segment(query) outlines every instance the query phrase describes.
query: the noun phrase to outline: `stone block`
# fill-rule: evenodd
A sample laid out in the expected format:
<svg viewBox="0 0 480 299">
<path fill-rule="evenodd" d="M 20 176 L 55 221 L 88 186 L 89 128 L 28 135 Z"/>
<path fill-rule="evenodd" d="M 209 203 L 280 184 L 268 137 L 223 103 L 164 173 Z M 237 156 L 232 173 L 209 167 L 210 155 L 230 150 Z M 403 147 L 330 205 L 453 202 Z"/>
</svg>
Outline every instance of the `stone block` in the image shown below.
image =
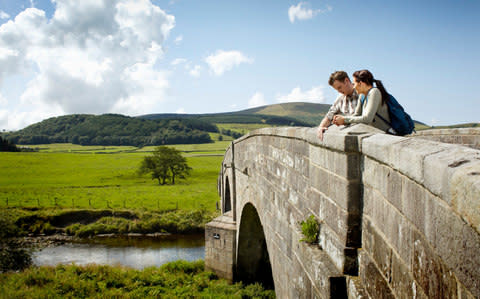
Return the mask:
<svg viewBox="0 0 480 299">
<path fill-rule="evenodd" d="M 458 282 L 457 284 L 458 290 L 458 299 L 475 299 L 475 298 L 462 284 Z"/>
<path fill-rule="evenodd" d="M 306 178 L 308 178 L 309 174 L 309 167 L 310 163 L 308 157 L 309 156 L 305 156 L 297 154 L 294 157 L 294 167 L 297 172 L 301 175 Z"/>
<path fill-rule="evenodd" d="M 319 196 L 318 199 L 320 202 L 319 206 L 318 215 L 319 220 L 329 226 L 337 235 L 344 244 L 346 244 L 348 226 L 347 225 L 347 212 L 330 199 L 323 196 Z"/>
<path fill-rule="evenodd" d="M 411 261 L 413 248 L 412 241 L 412 231 L 413 227 L 407 219 L 391 204 L 380 196 L 372 196 L 371 203 L 367 204 L 372 207 L 371 209 L 371 214 L 367 219 L 371 222 L 370 226 L 373 226 L 371 230 L 382 234 L 384 239 L 407 263 Z M 374 244 L 371 246 L 375 247 L 378 245 Z"/>
<path fill-rule="evenodd" d="M 369 126 L 361 124 L 353 125 L 349 127 L 342 127 L 330 126 L 326 133 L 325 133 L 323 141 L 320 141 L 317 136 L 317 128 L 311 128 L 305 131 L 305 139 L 311 144 L 317 145 L 339 151 L 346 152 L 358 152 L 360 143 L 362 138 L 371 134 L 380 133 L 381 131 Z"/>
<path fill-rule="evenodd" d="M 360 174 L 359 165 L 360 167 L 359 155 L 355 153 L 344 153 L 330 150 L 330 149 L 317 146 L 310 145 L 310 162 L 319 166 L 339 176 L 344 177 L 348 179 L 352 179 L 359 178 Z"/>
<path fill-rule="evenodd" d="M 437 152 L 426 157 L 424 164 L 425 170 L 424 185 L 433 193 L 441 197 L 446 201 L 450 203 L 451 202 L 450 185 L 451 177 L 455 171 L 466 164 L 471 163 L 480 159 L 480 152 L 475 150 L 453 145 L 444 145 L 442 149 Z"/>
<path fill-rule="evenodd" d="M 329 191 L 329 177 L 331 174 L 324 169 L 316 166 L 311 165 L 310 167 L 309 182 L 310 186 L 319 192 L 323 193 L 327 196 L 329 196 L 330 192 Z"/>
<path fill-rule="evenodd" d="M 338 269 L 343 269 L 344 259 L 343 251 L 345 247 L 344 242 L 342 242 L 332 229 L 326 224 L 321 224 L 318 238 L 320 247 L 328 254 Z"/>
<path fill-rule="evenodd" d="M 428 220 L 434 222 L 428 225 L 429 229 L 434 230 L 429 232 L 429 238 L 433 240 L 433 245 L 435 250 L 447 267 L 453 271 L 461 283 L 475 296 L 480 297 L 480 235 L 472 227 L 467 224 L 459 217 L 442 201 L 437 201 L 431 200 L 429 205 L 432 209 L 432 217 Z"/>
<path fill-rule="evenodd" d="M 298 194 L 302 196 L 306 196 L 308 189 L 307 187 L 308 183 L 308 178 L 305 177 L 299 173 L 295 171 L 289 171 L 287 174 L 287 183 L 290 188 L 291 189 L 295 190 Z"/>
<path fill-rule="evenodd" d="M 312 286 L 312 294 L 325 298 L 346 298 L 346 289 L 345 278 L 332 262 L 329 256 L 317 246 L 304 243 L 300 243 L 299 248 L 295 255 L 297 262 L 301 267 L 299 270 L 307 274 L 305 278 L 309 280 Z"/>
<path fill-rule="evenodd" d="M 387 182 L 387 195 L 386 197 L 390 203 L 394 206 L 399 210 L 402 210 L 402 192 L 403 188 L 402 183 L 404 176 L 398 172 L 391 169 L 390 168 L 387 174 L 388 179 Z"/>
<path fill-rule="evenodd" d="M 361 282 L 359 277 L 352 276 L 348 276 L 347 279 L 347 292 L 348 298 L 364 299 L 368 299 L 369 298 Z"/>
<path fill-rule="evenodd" d="M 390 245 L 374 230 L 369 232 L 372 236 L 373 246 L 371 254 L 369 251 L 371 257 L 375 262 L 378 270 L 388 282 L 391 280 L 391 269 L 392 249 Z"/>
<path fill-rule="evenodd" d="M 232 281 L 233 277 L 234 266 L 236 259 L 236 227 L 231 217 L 221 216 L 216 218 L 212 221 L 206 224 L 205 231 L 205 268 L 216 272 L 218 276 L 226 279 Z"/>
<path fill-rule="evenodd" d="M 308 187 L 306 191 L 305 197 L 307 202 L 307 210 L 313 214 L 317 214 L 320 208 L 320 204 L 323 199 L 324 195 L 316 190 L 310 187 Z"/>
<path fill-rule="evenodd" d="M 476 229 L 476 230 L 480 235 L 480 151 L 478 151 L 479 155 L 479 158 L 475 161 L 458 168 L 452 175 L 450 183 L 451 205 L 454 210 L 461 215 L 463 220 Z"/>
<path fill-rule="evenodd" d="M 426 242 L 421 235 L 415 233 L 414 251 L 413 266 L 412 264 L 413 276 L 426 295 L 430 298 L 455 298 L 457 295 L 457 286 L 455 277 L 452 271 L 451 271 L 445 266 Z"/>
<path fill-rule="evenodd" d="M 425 299 L 429 298 L 423 291 L 423 290 L 413 278 L 413 273 L 409 271 L 410 267 L 397 255 L 392 253 L 391 268 L 391 279 L 390 286 L 397 298 L 405 299 L 416 298 L 421 299 Z"/>
<path fill-rule="evenodd" d="M 363 251 L 360 251 L 359 258 L 360 268 L 359 275 L 361 279 L 363 285 L 370 298 L 375 298 L 394 299 L 395 297 L 387 282 L 378 269 L 367 253 Z"/>
<path fill-rule="evenodd" d="M 419 230 L 423 233 L 425 233 L 426 199 L 428 191 L 424 187 L 419 185 L 408 178 L 404 177 L 402 181 L 402 205 L 401 210 L 403 213 L 416 227 Z"/>
<path fill-rule="evenodd" d="M 401 211 L 402 179 L 403 175 L 397 171 L 386 165 L 378 162 L 367 157 L 365 157 L 363 161 L 363 167 L 362 181 L 364 186 L 370 186 L 375 189 L 386 199 Z"/>
<path fill-rule="evenodd" d="M 346 246 L 344 241 L 342 241 L 336 233 L 329 226 L 325 224 L 321 224 L 320 228 L 319 237 L 319 244 L 323 251 L 328 254 L 330 258 L 337 268 L 341 270 L 343 273 L 351 275 L 356 275 L 358 271 L 357 254 L 357 248 L 351 248 Z"/>
<path fill-rule="evenodd" d="M 397 170 L 416 181 L 423 184 L 424 176 L 424 166 L 423 166 L 425 157 L 437 152 L 449 146 L 445 144 L 419 139 L 378 134 L 367 138 L 363 139 L 362 150 L 364 154 L 373 158 Z"/>
<path fill-rule="evenodd" d="M 307 157 L 309 156 L 309 143 L 304 140 L 293 139 L 289 139 L 289 144 L 287 148 L 288 151 L 295 154 L 300 156 Z"/>
</svg>

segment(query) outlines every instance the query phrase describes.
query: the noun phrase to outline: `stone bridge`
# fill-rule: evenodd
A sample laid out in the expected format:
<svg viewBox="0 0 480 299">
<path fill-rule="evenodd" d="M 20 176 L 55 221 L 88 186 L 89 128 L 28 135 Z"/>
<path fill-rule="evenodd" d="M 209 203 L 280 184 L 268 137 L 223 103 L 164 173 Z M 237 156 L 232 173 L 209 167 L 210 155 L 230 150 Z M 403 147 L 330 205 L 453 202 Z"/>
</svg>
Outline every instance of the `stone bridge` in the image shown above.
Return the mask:
<svg viewBox="0 0 480 299">
<path fill-rule="evenodd" d="M 269 128 L 253 131 L 232 143 L 226 152 L 218 181 L 222 215 L 206 225 L 206 267 L 233 281 L 259 282 L 274 289 L 279 298 L 480 298 L 480 151 L 474 148 L 417 138 L 386 135 L 369 126 L 356 125 L 344 128 L 330 127 L 323 141 L 316 138 L 316 128 Z M 300 241 L 302 237 L 300 222 L 306 219 L 313 214 L 320 224 L 318 243 L 312 245 Z M 468 138 L 469 145 L 480 144 Z"/>
</svg>

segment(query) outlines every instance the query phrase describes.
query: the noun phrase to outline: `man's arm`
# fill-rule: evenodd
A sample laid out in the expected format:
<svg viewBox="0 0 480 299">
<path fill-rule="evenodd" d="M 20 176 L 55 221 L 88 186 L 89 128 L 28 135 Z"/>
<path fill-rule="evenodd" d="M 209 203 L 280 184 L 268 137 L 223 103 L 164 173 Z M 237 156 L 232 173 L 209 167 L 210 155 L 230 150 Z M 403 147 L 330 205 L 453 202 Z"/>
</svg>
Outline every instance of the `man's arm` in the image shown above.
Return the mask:
<svg viewBox="0 0 480 299">
<path fill-rule="evenodd" d="M 323 140 L 323 134 L 327 129 L 329 125 L 330 127 L 331 121 L 326 115 L 323 120 L 321 122 L 317 130 L 317 137 L 321 140 Z"/>
<path fill-rule="evenodd" d="M 317 130 L 317 137 L 321 140 L 323 140 L 323 135 L 324 133 L 331 124 L 334 116 L 335 115 L 341 112 L 340 105 L 342 97 L 342 95 L 339 95 L 332 106 L 329 109 L 329 110 L 321 122 Z"/>
</svg>

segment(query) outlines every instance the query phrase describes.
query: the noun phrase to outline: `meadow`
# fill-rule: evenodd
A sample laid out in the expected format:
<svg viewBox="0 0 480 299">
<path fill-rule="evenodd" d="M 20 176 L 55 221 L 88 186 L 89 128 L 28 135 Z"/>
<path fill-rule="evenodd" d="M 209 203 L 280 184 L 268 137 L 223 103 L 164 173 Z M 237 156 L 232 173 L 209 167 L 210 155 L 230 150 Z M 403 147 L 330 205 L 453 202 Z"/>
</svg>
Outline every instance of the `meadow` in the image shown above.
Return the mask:
<svg viewBox="0 0 480 299">
<path fill-rule="evenodd" d="M 154 147 L 137 148 L 128 146 L 84 146 L 65 144 L 37 145 L 38 152 L 0 153 L 0 207 L 46 208 L 123 209 L 142 209 L 160 211 L 178 209 L 189 210 L 206 209 L 211 211 L 215 209 L 215 202 L 219 200 L 216 183 L 224 153 L 230 142 L 223 141 L 209 144 L 172 146 L 183 152 L 192 170 L 191 176 L 172 185 L 159 186 L 157 181 L 151 179 L 149 175 L 138 176 L 137 171 L 142 159 L 152 151 Z"/>
</svg>

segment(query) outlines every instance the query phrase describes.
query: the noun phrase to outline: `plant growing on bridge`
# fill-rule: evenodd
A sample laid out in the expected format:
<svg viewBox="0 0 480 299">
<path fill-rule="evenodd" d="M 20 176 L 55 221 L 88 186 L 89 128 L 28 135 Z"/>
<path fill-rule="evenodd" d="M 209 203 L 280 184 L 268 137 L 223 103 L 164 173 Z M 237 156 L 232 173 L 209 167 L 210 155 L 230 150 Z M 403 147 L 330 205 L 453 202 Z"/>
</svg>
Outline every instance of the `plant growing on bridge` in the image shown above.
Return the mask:
<svg viewBox="0 0 480 299">
<path fill-rule="evenodd" d="M 300 223 L 302 232 L 304 236 L 300 241 L 304 241 L 311 244 L 316 243 L 318 239 L 319 225 L 319 224 L 315 218 L 314 215 L 310 215 L 308 218 Z"/>
</svg>

